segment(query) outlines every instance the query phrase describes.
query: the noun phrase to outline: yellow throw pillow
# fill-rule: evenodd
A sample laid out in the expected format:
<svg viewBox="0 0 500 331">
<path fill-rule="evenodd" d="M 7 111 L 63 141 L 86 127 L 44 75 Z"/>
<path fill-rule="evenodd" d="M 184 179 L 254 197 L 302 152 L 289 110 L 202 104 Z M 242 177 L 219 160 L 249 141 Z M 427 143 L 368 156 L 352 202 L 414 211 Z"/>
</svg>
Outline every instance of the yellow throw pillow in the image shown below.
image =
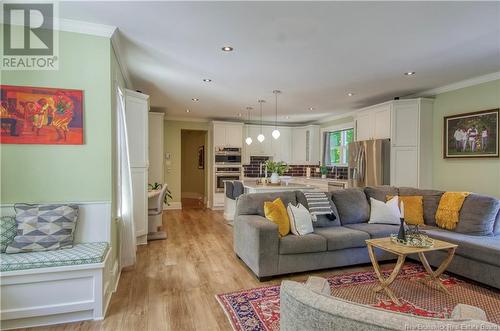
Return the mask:
<svg viewBox="0 0 500 331">
<path fill-rule="evenodd" d="M 423 196 L 399 196 L 399 204 L 404 201 L 404 214 L 405 212 L 404 219 L 407 224 L 416 225 L 424 225 L 423 210 Z M 393 196 L 388 195 L 385 199 L 390 200 Z"/>
<path fill-rule="evenodd" d="M 281 199 L 277 198 L 272 202 L 267 202 L 269 201 L 264 202 L 264 209 L 265 217 L 272 222 L 278 225 L 278 228 L 280 236 L 286 236 L 290 231 L 290 223 L 287 211 Z"/>
</svg>

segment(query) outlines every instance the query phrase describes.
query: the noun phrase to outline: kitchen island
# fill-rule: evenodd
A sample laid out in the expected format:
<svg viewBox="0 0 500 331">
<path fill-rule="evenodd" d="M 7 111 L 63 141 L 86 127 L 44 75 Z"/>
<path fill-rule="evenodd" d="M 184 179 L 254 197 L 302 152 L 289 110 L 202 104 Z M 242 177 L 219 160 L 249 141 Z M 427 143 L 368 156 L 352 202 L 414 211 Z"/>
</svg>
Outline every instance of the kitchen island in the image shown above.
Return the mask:
<svg viewBox="0 0 500 331">
<path fill-rule="evenodd" d="M 287 183 L 289 184 L 281 183 L 280 185 L 268 184 L 257 184 L 256 179 L 248 179 L 243 181 L 244 191 L 246 193 L 254 193 L 271 192 L 294 191 L 306 191 L 317 190 L 317 187 L 315 185 L 294 183 Z"/>
</svg>

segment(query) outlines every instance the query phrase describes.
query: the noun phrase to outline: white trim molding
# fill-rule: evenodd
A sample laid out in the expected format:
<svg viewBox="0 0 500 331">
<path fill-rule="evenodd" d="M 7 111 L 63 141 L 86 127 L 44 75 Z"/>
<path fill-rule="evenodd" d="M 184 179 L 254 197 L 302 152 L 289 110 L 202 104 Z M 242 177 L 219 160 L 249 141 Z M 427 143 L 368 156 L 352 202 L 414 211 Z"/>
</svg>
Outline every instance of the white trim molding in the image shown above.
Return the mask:
<svg viewBox="0 0 500 331">
<path fill-rule="evenodd" d="M 342 114 L 329 116 L 316 121 L 311 122 L 311 124 L 320 124 L 324 123 L 341 119 L 349 117 L 354 117 L 358 111 L 358 109 L 354 110 L 351 110 Z"/>
<path fill-rule="evenodd" d="M 61 18 L 59 20 L 59 31 L 71 32 L 85 34 L 111 38 L 117 28 L 116 26 L 113 26 L 95 23 L 81 21 L 69 19 Z"/>
<path fill-rule="evenodd" d="M 180 202 L 169 202 L 170 205 L 164 205 L 164 209 L 162 210 L 181 210 L 182 208 L 182 203 Z"/>
<path fill-rule="evenodd" d="M 133 89 L 133 86 L 129 71 L 126 62 L 124 58 L 120 40 L 121 36 L 119 29 L 115 29 L 113 34 L 110 36 L 112 47 L 114 51 L 119 67 L 126 84 L 126 88 Z"/>
<path fill-rule="evenodd" d="M 489 82 L 494 81 L 500 79 L 500 71 L 468 79 L 436 88 L 428 90 L 407 96 L 404 97 L 407 98 L 424 97 L 433 96 L 439 94 L 456 90 Z"/>
</svg>

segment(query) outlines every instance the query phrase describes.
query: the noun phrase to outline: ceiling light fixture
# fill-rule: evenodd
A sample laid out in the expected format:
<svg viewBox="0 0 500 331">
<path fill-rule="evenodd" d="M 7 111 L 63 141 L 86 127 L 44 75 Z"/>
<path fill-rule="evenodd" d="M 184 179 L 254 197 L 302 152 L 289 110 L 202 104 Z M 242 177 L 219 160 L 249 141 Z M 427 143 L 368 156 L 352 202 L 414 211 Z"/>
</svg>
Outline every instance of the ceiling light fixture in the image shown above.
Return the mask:
<svg viewBox="0 0 500 331">
<path fill-rule="evenodd" d="M 242 113 L 238 113 L 238 117 L 241 117 L 242 115 Z"/>
<path fill-rule="evenodd" d="M 274 139 L 278 139 L 280 136 L 280 132 L 277 128 L 278 109 L 278 95 L 282 92 L 279 90 L 275 90 L 274 89 L 273 94 L 275 94 L 275 128 L 272 133 L 272 135 Z"/>
<path fill-rule="evenodd" d="M 186 109 L 186 113 L 189 113 L 190 111 L 190 109 Z"/>
<path fill-rule="evenodd" d="M 257 139 L 261 144 L 265 139 L 265 135 L 264 137 L 262 127 L 263 119 L 262 121 L 263 107 L 263 103 L 265 103 L 265 100 L 260 99 L 258 101 L 260 105 L 260 132 L 258 136 L 257 135 Z"/>
<path fill-rule="evenodd" d="M 245 141 L 247 145 L 251 145 L 253 141 L 251 137 L 249 136 L 251 135 L 247 135 L 247 139 L 246 137 Z M 250 112 L 253 108 L 251 107 L 246 107 L 247 111 L 248 121 L 249 123 L 251 119 Z M 248 132 L 248 126 L 247 128 L 247 134 Z"/>
<path fill-rule="evenodd" d="M 199 98 L 192 98 L 193 103 L 194 102 L 198 102 L 199 100 Z"/>
<path fill-rule="evenodd" d="M 350 92 L 349 93 L 348 91 L 347 96 L 352 97 L 350 96 L 354 96 L 354 93 Z"/>
<path fill-rule="evenodd" d="M 405 72 L 404 75 L 409 76 L 415 75 L 415 72 L 413 71 L 409 71 L 411 72 Z"/>
<path fill-rule="evenodd" d="M 222 51 L 226 52 L 230 52 L 234 50 L 234 48 L 230 46 L 224 46 L 223 48 L 222 46 Z"/>
<path fill-rule="evenodd" d="M 309 111 L 313 111 L 315 109 L 313 107 L 309 107 L 308 109 Z"/>
<path fill-rule="evenodd" d="M 203 78 L 203 82 L 212 82 L 212 79 L 205 78 L 204 80 Z"/>
</svg>

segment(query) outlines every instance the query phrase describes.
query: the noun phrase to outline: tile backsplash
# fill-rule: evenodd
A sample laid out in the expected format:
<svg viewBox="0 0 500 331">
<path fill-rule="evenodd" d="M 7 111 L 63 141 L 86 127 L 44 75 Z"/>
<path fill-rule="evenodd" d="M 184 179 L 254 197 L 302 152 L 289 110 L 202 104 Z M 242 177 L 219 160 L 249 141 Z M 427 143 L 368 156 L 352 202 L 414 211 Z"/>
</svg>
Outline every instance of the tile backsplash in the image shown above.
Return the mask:
<svg viewBox="0 0 500 331">
<path fill-rule="evenodd" d="M 250 156 L 250 164 L 243 165 L 245 177 L 259 177 L 261 176 L 260 172 L 261 168 L 260 164 L 263 163 L 269 159 L 269 157 L 263 156 Z M 289 170 L 284 174 L 288 176 L 301 177 L 306 177 L 306 169 L 307 167 L 311 168 L 311 177 L 316 178 L 320 178 L 321 174 L 315 171 L 318 166 L 316 165 L 289 165 Z M 327 178 L 347 179 L 348 175 L 348 167 L 328 167 L 329 171 L 327 175 Z M 262 164 L 262 177 L 265 169 Z"/>
</svg>

